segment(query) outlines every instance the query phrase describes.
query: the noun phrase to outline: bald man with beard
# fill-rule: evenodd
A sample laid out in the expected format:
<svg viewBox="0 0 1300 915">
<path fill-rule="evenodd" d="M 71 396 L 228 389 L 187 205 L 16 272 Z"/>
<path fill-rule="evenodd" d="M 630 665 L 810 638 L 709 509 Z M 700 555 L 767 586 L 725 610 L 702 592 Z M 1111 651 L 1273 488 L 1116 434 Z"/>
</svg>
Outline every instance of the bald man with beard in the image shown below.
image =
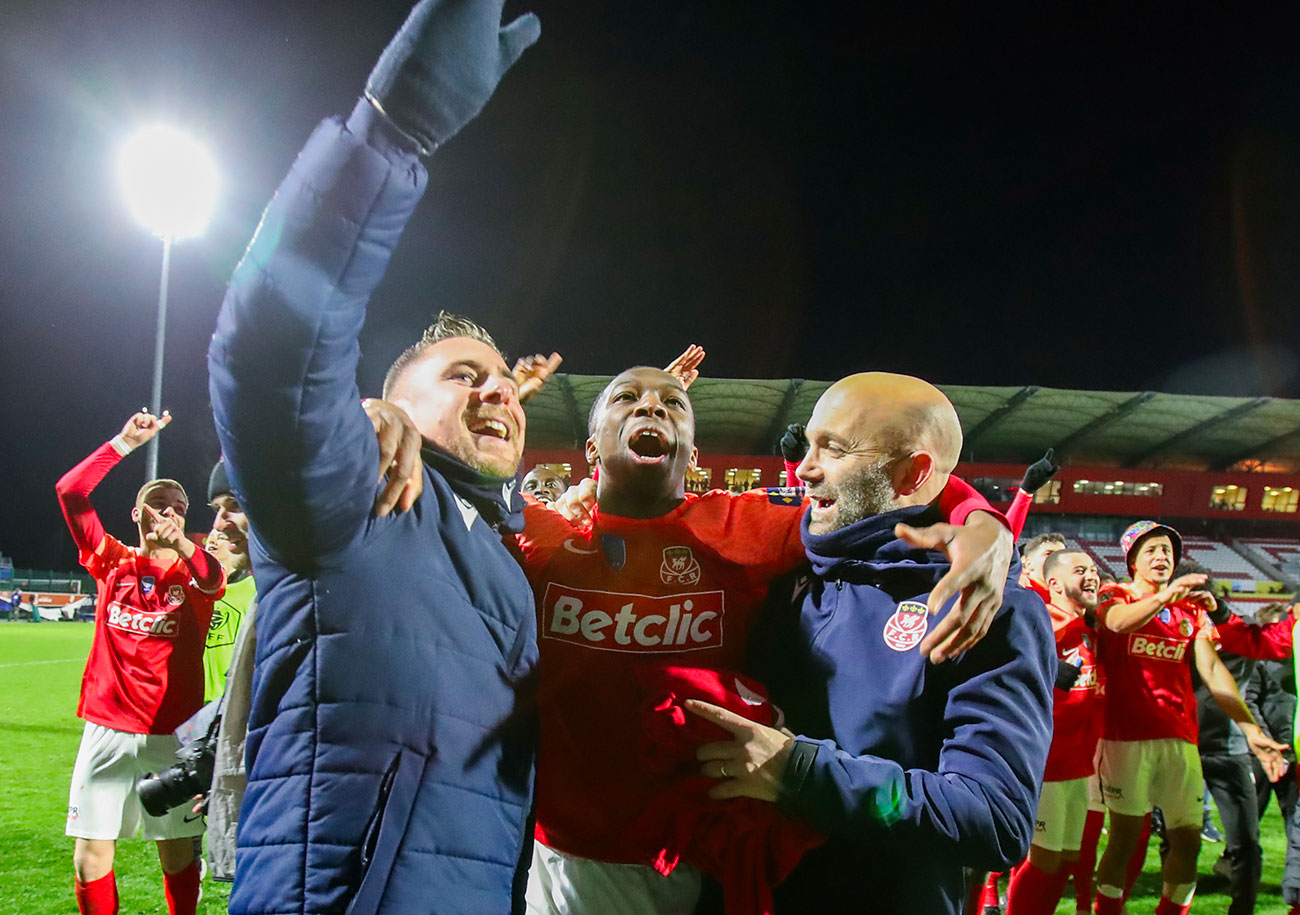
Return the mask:
<svg viewBox="0 0 1300 915">
<path fill-rule="evenodd" d="M 982 642 L 951 660 L 938 664 L 914 650 L 928 630 L 927 596 L 950 566 L 942 552 L 944 530 L 933 528 L 930 542 L 899 538 L 897 525 L 919 527 L 937 521 L 935 505 L 961 453 L 962 433 L 955 410 L 938 388 L 910 376 L 866 372 L 835 383 L 819 400 L 806 431 L 810 448 L 797 470 L 812 502 L 803 520 L 802 541 L 815 574 L 794 577 L 776 590 L 756 669 L 797 735 L 752 723 L 707 703 L 688 702 L 688 708 L 728 729 L 734 739 L 703 745 L 699 752 L 704 774 L 720 780 L 712 794 L 718 798 L 748 797 L 769 801 L 828 835 L 825 845 L 807 854 L 778 891 L 777 910 L 958 913 L 964 896 L 964 868 L 1002 871 L 1024 858 L 1033 835 L 1035 810 L 1052 731 L 1053 634 L 1041 601 L 1017 584 L 1014 564 L 1005 586 L 1003 604 Z"/>
</svg>

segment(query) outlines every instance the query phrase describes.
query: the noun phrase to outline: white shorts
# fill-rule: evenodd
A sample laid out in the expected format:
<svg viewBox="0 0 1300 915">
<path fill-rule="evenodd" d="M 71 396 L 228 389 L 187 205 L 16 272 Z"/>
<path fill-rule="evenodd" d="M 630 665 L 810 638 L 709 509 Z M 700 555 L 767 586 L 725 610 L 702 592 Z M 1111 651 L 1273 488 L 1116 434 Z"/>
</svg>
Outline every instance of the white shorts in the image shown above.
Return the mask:
<svg viewBox="0 0 1300 915">
<path fill-rule="evenodd" d="M 1202 825 L 1203 776 L 1197 746 L 1175 737 L 1140 741 L 1101 741 L 1099 772 L 1106 807 L 1115 814 L 1143 817 L 1156 805 L 1162 809 L 1168 829 Z"/>
<path fill-rule="evenodd" d="M 191 813 L 192 804 L 185 803 L 157 819 L 144 811 L 136 790 L 137 778 L 151 772 L 157 773 L 177 763 L 178 740 L 173 735 L 145 735 L 126 733 L 86 722 L 72 778 L 65 833 L 76 838 L 111 840 L 131 838 L 141 832 L 145 840 L 157 840 L 201 836 L 205 828 L 202 816 Z"/>
<path fill-rule="evenodd" d="M 1106 808 L 1098 775 L 1095 771 L 1087 780 L 1088 786 L 1088 807 L 1090 811 L 1104 812 Z"/>
<path fill-rule="evenodd" d="M 689 915 L 694 911 L 702 885 L 701 872 L 681 863 L 667 878 L 649 866 L 604 862 L 572 856 L 534 841 L 532 861 L 526 891 L 526 910 L 529 915 Z"/>
<path fill-rule="evenodd" d="M 1091 776 L 1072 780 L 1043 782 L 1032 844 L 1047 851 L 1078 851 L 1081 847 L 1085 822 L 1089 808 L 1089 783 Z"/>
</svg>

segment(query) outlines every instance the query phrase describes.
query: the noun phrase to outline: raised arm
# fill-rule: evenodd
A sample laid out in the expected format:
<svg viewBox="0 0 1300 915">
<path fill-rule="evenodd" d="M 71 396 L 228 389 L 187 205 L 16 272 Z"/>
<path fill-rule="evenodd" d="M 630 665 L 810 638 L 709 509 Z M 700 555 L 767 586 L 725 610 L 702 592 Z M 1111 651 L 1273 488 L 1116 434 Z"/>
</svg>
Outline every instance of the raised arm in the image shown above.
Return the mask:
<svg viewBox="0 0 1300 915">
<path fill-rule="evenodd" d="M 378 447 L 355 383 L 359 335 L 368 302 L 427 183 L 420 156 L 431 152 L 477 114 L 508 67 L 539 34 L 536 17 L 527 16 L 501 28 L 501 1 L 472 4 L 421 1 L 384 53 L 368 80 L 366 95 L 345 122 L 333 118 L 317 128 L 274 197 L 232 279 L 209 351 L 210 388 L 217 428 L 234 487 L 263 547 L 289 568 L 306 569 L 347 543 L 365 521 L 375 499 Z"/>
<path fill-rule="evenodd" d="M 102 445 L 60 478 L 56 485 L 56 495 L 84 566 L 91 553 L 96 551 L 106 534 L 89 496 L 111 469 L 133 450 L 146 443 L 170 423 L 172 417 L 165 410 L 161 416 L 154 416 L 145 408 L 127 420 L 122 430 L 112 439 Z"/>
</svg>

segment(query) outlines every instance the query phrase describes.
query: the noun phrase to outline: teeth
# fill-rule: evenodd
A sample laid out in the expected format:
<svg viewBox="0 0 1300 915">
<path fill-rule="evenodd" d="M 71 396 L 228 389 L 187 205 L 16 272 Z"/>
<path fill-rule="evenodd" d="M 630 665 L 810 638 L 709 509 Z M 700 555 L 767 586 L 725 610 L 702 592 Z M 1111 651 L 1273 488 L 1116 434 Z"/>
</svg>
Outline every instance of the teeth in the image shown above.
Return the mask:
<svg viewBox="0 0 1300 915">
<path fill-rule="evenodd" d="M 494 433 L 499 437 L 503 439 L 507 437 L 507 427 L 503 422 L 496 420 L 489 419 L 482 421 L 480 428 L 482 431 Z"/>
</svg>

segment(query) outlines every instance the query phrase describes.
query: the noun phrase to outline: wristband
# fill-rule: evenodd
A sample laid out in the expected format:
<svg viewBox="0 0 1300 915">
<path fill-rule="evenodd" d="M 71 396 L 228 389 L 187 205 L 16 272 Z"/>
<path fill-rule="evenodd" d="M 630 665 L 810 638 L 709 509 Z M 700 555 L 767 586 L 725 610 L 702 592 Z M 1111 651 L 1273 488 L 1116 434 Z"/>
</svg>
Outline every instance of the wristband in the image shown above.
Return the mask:
<svg viewBox="0 0 1300 915">
<path fill-rule="evenodd" d="M 121 457 L 127 456 L 134 450 L 134 446 L 130 445 L 120 433 L 108 442 L 118 452 Z"/>
</svg>

